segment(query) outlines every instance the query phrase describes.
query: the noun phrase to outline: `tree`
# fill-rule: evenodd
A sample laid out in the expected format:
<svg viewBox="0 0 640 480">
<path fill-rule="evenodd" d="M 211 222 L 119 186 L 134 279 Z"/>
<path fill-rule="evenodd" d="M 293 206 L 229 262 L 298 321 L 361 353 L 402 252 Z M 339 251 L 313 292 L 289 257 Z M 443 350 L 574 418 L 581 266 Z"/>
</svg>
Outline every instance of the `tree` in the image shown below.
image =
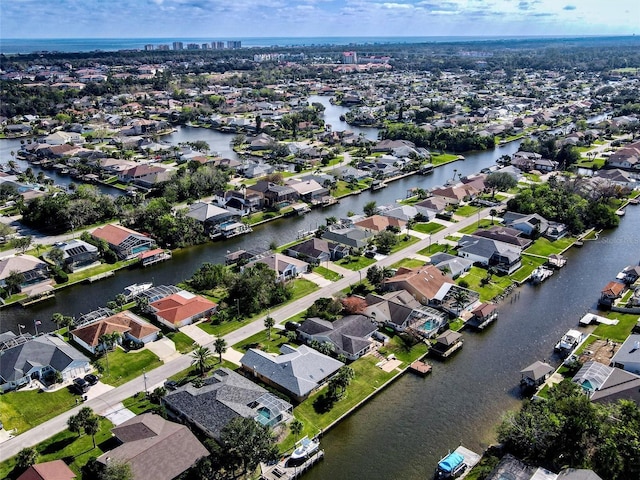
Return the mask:
<svg viewBox="0 0 640 480">
<path fill-rule="evenodd" d="M 17 455 L 16 460 L 16 467 L 20 470 L 25 470 L 36 463 L 38 458 L 38 454 L 37 450 L 33 447 L 27 447 L 19 451 Z"/>
<path fill-rule="evenodd" d="M 377 212 L 377 205 L 375 201 L 372 201 L 368 202 L 364 205 L 363 210 L 364 214 L 369 217 L 375 215 Z"/>
<path fill-rule="evenodd" d="M 505 172 L 495 172 L 488 175 L 485 180 L 485 185 L 491 189 L 492 198 L 495 198 L 496 191 L 501 191 L 505 192 L 517 185 L 517 180 L 509 174 Z"/>
<path fill-rule="evenodd" d="M 5 287 L 8 293 L 11 294 L 20 292 L 21 286 L 25 281 L 25 277 L 23 273 L 14 270 L 10 272 L 8 276 L 5 279 Z"/>
<path fill-rule="evenodd" d="M 100 473 L 98 480 L 134 480 L 133 473 L 129 464 L 115 461 L 110 461 Z"/>
<path fill-rule="evenodd" d="M 267 316 L 264 321 L 264 325 L 268 330 L 268 336 L 269 342 L 271 339 L 271 328 L 275 325 L 275 321 L 271 316 Z"/>
<path fill-rule="evenodd" d="M 227 343 L 225 339 L 221 337 L 218 337 L 214 342 L 214 349 L 215 353 L 219 355 L 219 361 L 221 364 L 222 360 L 222 355 L 226 352 L 227 348 Z"/>
<path fill-rule="evenodd" d="M 57 247 L 53 247 L 48 254 L 48 258 L 56 265 L 60 267 L 61 267 L 64 260 L 64 252 L 61 248 Z"/>
<path fill-rule="evenodd" d="M 99 338 L 99 341 L 105 350 L 114 350 L 116 345 L 119 343 L 121 336 L 120 332 L 114 331 L 114 332 L 102 334 Z"/>
<path fill-rule="evenodd" d="M 29 248 L 32 242 L 32 236 L 27 236 L 11 239 L 10 244 L 11 248 L 18 249 L 22 253 L 26 252 Z"/>
<path fill-rule="evenodd" d="M 138 295 L 135 300 L 136 306 L 139 312 L 145 312 L 149 305 L 149 299 L 148 297 L 143 295 Z"/>
<path fill-rule="evenodd" d="M 492 226 L 494 222 L 494 218 L 497 214 L 497 210 L 493 208 L 490 210 L 491 222 Z"/>
<path fill-rule="evenodd" d="M 354 296 L 343 298 L 341 302 L 343 306 L 344 312 L 347 314 L 363 314 L 367 307 L 366 301 L 362 298 Z"/>
<path fill-rule="evenodd" d="M 260 462 L 266 462 L 278 459 L 278 450 L 271 432 L 269 428 L 260 424 L 251 418 L 237 417 L 229 422 L 223 429 L 220 438 L 220 442 L 233 466 L 241 468 L 242 473 L 246 473 L 255 470 Z"/>
<path fill-rule="evenodd" d="M 342 366 L 337 374 L 330 379 L 328 388 L 331 397 L 335 399 L 339 399 L 343 396 L 346 389 L 352 380 L 355 376 L 355 372 L 352 368 L 347 366 Z"/>
<path fill-rule="evenodd" d="M 78 415 L 74 415 L 69 417 L 67 421 L 68 429 L 69 431 L 73 433 L 77 433 L 79 438 L 83 430 L 82 420 Z"/>
<path fill-rule="evenodd" d="M 461 288 L 456 288 L 452 295 L 454 301 L 453 305 L 457 310 L 457 315 L 460 316 L 460 311 L 466 304 L 468 300 L 468 292 Z"/>
<path fill-rule="evenodd" d="M 74 322 L 74 318 L 70 316 L 66 316 L 60 313 L 57 312 L 52 315 L 52 320 L 56 325 L 59 329 L 70 327 L 73 323 Z"/>
<path fill-rule="evenodd" d="M 125 295 L 120 293 L 116 295 L 114 301 L 115 299 L 116 304 L 120 307 L 120 310 L 127 302 L 127 300 Z"/>
<path fill-rule="evenodd" d="M 191 353 L 192 360 L 191 365 L 196 366 L 199 371 L 201 376 L 205 376 L 204 375 L 211 361 L 212 353 L 210 349 L 204 346 L 200 346 Z"/>
<path fill-rule="evenodd" d="M 384 254 L 390 254 L 391 250 L 398 242 L 398 238 L 393 232 L 385 230 L 376 235 L 375 240 L 377 247 L 379 253 Z"/>
<path fill-rule="evenodd" d="M 290 423 L 289 427 L 291 431 L 291 432 L 294 436 L 296 441 L 298 440 L 299 436 L 302 431 L 304 427 L 303 423 L 299 420 L 294 418 L 294 420 Z"/>
<path fill-rule="evenodd" d="M 97 448 L 96 447 L 95 435 L 99 432 L 100 428 L 100 420 L 97 415 L 93 414 L 85 420 L 83 427 L 84 430 L 87 435 L 91 435 L 93 444 L 93 448 Z"/>
</svg>

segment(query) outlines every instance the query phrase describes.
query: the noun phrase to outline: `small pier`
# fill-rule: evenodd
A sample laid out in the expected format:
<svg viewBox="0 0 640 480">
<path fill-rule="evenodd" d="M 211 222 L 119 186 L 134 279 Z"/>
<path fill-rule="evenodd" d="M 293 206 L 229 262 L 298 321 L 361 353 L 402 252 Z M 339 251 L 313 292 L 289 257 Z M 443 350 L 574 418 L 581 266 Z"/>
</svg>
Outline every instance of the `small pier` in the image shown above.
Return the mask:
<svg viewBox="0 0 640 480">
<path fill-rule="evenodd" d="M 140 259 L 142 267 L 145 267 L 164 261 L 168 260 L 172 258 L 172 253 L 168 250 L 159 249 L 156 249 L 141 253 L 138 257 Z"/>
<path fill-rule="evenodd" d="M 89 277 L 86 281 L 89 283 L 93 283 L 93 282 L 107 278 L 108 278 L 114 275 L 114 271 L 109 271 L 107 272 L 106 272 Z"/>
<path fill-rule="evenodd" d="M 410 364 L 409 368 L 412 372 L 421 376 L 425 376 L 431 373 L 432 367 L 430 364 L 425 362 L 421 360 L 417 360 Z"/>
<path fill-rule="evenodd" d="M 260 477 L 261 480 L 290 480 L 299 478 L 315 464 L 324 458 L 324 450 L 320 450 L 312 455 L 302 464 L 295 466 L 287 466 L 287 464 L 289 457 L 282 460 L 275 465 L 262 465 L 262 473 Z"/>
</svg>

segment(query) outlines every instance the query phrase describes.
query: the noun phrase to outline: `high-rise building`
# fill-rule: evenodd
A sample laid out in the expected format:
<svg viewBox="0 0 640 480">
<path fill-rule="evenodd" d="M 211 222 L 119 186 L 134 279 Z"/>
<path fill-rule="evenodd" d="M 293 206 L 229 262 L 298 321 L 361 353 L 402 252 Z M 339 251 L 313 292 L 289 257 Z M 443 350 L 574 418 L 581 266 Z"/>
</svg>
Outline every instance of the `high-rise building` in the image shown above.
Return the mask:
<svg viewBox="0 0 640 480">
<path fill-rule="evenodd" d="M 196 43 L 188 43 L 187 45 L 187 49 L 190 50 L 198 50 L 200 47 L 200 45 Z"/>
<path fill-rule="evenodd" d="M 201 45 L 201 49 L 206 50 L 210 49 L 210 45 L 207 43 L 202 43 Z"/>
<path fill-rule="evenodd" d="M 357 64 L 357 53 L 354 51 L 345 51 L 347 52 L 343 52 L 342 59 L 342 63 L 345 64 Z"/>
<path fill-rule="evenodd" d="M 146 51 L 150 51 L 154 50 L 154 45 L 152 44 L 147 44 L 144 46 L 144 50 Z"/>
<path fill-rule="evenodd" d="M 159 45 L 155 48 L 158 50 L 165 51 L 171 50 L 170 49 L 169 45 L 165 44 L 161 44 L 163 45 Z"/>
<path fill-rule="evenodd" d="M 183 42 L 173 42 L 173 50 L 183 50 L 184 48 Z"/>
<path fill-rule="evenodd" d="M 241 47 L 241 41 L 234 41 L 231 40 L 227 41 L 227 48 L 230 49 L 240 49 Z"/>
<path fill-rule="evenodd" d="M 224 49 L 224 42 L 220 41 L 213 41 L 215 42 L 211 42 L 212 49 L 220 50 Z"/>
</svg>

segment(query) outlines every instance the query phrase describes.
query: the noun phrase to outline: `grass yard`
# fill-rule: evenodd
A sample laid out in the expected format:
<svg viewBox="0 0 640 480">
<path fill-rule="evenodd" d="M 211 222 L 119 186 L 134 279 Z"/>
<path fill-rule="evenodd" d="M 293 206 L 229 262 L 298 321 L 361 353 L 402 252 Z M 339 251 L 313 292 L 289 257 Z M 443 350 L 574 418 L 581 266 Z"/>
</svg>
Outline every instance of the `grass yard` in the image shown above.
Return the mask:
<svg viewBox="0 0 640 480">
<path fill-rule="evenodd" d="M 376 263 L 376 259 L 372 259 L 362 256 L 348 256 L 335 263 L 338 265 L 351 270 L 356 271 L 368 267 L 373 264 Z"/>
<path fill-rule="evenodd" d="M 538 255 L 547 257 L 551 254 L 558 254 L 573 244 L 577 240 L 573 237 L 567 237 L 552 241 L 545 238 L 539 238 L 523 252 L 534 255 Z"/>
<path fill-rule="evenodd" d="M 202 322 L 197 324 L 197 326 L 207 333 L 214 336 L 219 337 L 224 336 L 244 326 L 253 321 L 253 316 L 248 318 L 244 318 L 240 320 L 235 319 L 235 320 L 226 321 L 222 323 L 217 325 L 209 322 Z"/>
<path fill-rule="evenodd" d="M 187 353 L 193 350 L 195 347 L 193 339 L 192 339 L 185 334 L 179 331 L 175 332 L 166 333 L 166 337 L 173 341 L 175 345 L 177 351 L 181 353 Z"/>
<path fill-rule="evenodd" d="M 599 324 L 593 332 L 593 334 L 620 343 L 624 342 L 632 330 L 638 319 L 638 314 L 626 314 L 615 312 L 608 312 L 602 316 L 612 319 L 618 319 L 619 323 L 616 325 L 609 325 Z"/>
<path fill-rule="evenodd" d="M 393 247 L 391 249 L 390 253 L 392 254 L 397 252 L 403 249 L 420 241 L 421 240 L 417 237 L 409 235 L 402 234 L 398 235 L 399 242 Z"/>
<path fill-rule="evenodd" d="M 38 390 L 20 390 L 6 393 L 0 396 L 0 417 L 6 430 L 17 429 L 18 435 L 76 406 L 76 399 L 80 397 L 74 394 L 67 387 L 53 392 L 42 392 Z"/>
<path fill-rule="evenodd" d="M 66 286 L 66 285 L 80 282 L 90 277 L 111 271 L 121 269 L 138 262 L 138 258 L 133 260 L 123 261 L 112 264 L 105 263 L 74 273 L 70 273 L 68 282 L 57 285 L 58 288 Z"/>
<path fill-rule="evenodd" d="M 433 155 L 431 156 L 430 161 L 434 166 L 437 166 L 452 162 L 457 160 L 458 159 L 458 155 L 453 154 L 449 154 L 443 153 L 444 154 Z"/>
<path fill-rule="evenodd" d="M 292 299 L 285 303 L 289 303 L 307 295 L 318 289 L 319 289 L 318 285 L 308 280 L 299 278 L 293 280 L 290 284 L 292 285 L 293 293 Z"/>
<path fill-rule="evenodd" d="M 333 405 L 329 411 L 322 411 L 321 406 L 326 389 L 321 390 L 310 397 L 294 409 L 294 416 L 303 423 L 304 427 L 300 437 L 307 435 L 311 437 L 316 435 L 325 428 L 336 421 L 368 396 L 375 392 L 377 388 L 397 374 L 397 372 L 387 373 L 375 365 L 379 360 L 372 356 L 367 356 L 354 362 L 349 366 L 355 371 L 355 377 L 347 389 L 345 396 Z M 281 451 L 285 451 L 293 447 L 295 439 L 290 435 L 280 445 Z"/>
<path fill-rule="evenodd" d="M 313 272 L 320 275 L 326 279 L 330 281 L 334 282 L 344 277 L 340 274 L 331 270 L 321 266 L 318 266 L 313 269 Z"/>
<path fill-rule="evenodd" d="M 428 234 L 432 234 L 437 232 L 446 228 L 444 225 L 434 222 L 430 222 L 426 223 L 418 223 L 411 228 L 419 233 Z"/>
<path fill-rule="evenodd" d="M 286 330 L 274 328 L 271 329 L 271 339 L 266 329 L 232 346 L 236 350 L 244 352 L 251 348 L 259 349 L 271 353 L 279 354 L 281 346 L 286 343 L 290 343 L 287 338 L 286 334 Z"/>
<path fill-rule="evenodd" d="M 481 229 L 488 228 L 495 225 L 501 225 L 501 223 L 495 220 L 492 223 L 491 219 L 482 219 L 479 223 L 475 223 L 464 228 L 459 230 L 458 233 L 463 234 L 473 234 L 476 230 Z"/>
<path fill-rule="evenodd" d="M 120 348 L 117 349 L 107 354 L 108 360 L 104 357 L 100 359 L 100 363 L 106 368 L 101 378 L 101 382 L 117 387 L 143 374 L 143 369 L 149 371 L 162 365 L 162 361 L 152 352 L 148 350 L 134 351 L 126 352 Z"/>
<path fill-rule="evenodd" d="M 508 276 L 493 275 L 491 281 L 485 285 L 482 285 L 482 279 L 487 276 L 487 270 L 482 268 L 473 266 L 464 276 L 459 277 L 456 281 L 457 285 L 464 281 L 468 284 L 468 288 L 477 292 L 480 294 L 480 300 L 484 302 L 490 301 L 496 296 L 501 294 L 512 282 Z"/>
<path fill-rule="evenodd" d="M 395 355 L 396 358 L 404 363 L 400 368 L 402 368 L 425 355 L 428 349 L 426 344 L 422 342 L 413 345 L 405 341 L 405 337 L 392 333 L 391 333 L 385 328 L 384 333 L 390 337 L 390 341 L 385 346 L 380 348 L 379 351 L 383 356 L 387 357 L 391 354 Z"/>
<path fill-rule="evenodd" d="M 391 265 L 391 268 L 398 268 L 402 267 L 411 268 L 417 268 L 422 266 L 426 263 L 422 260 L 411 258 L 405 258 Z"/>
<path fill-rule="evenodd" d="M 58 459 L 62 459 L 80 478 L 81 469 L 91 458 L 99 456 L 114 447 L 111 431 L 113 425 L 109 420 L 100 417 L 100 429 L 95 437 L 97 448 L 93 448 L 92 437 L 87 435 L 78 436 L 77 434 L 65 430 L 34 446 L 39 454 L 37 463 L 42 463 Z M 15 470 L 16 462 L 16 457 L 13 457 L 4 462 L 0 463 L 0 479 L 15 480 L 23 472 Z"/>
<path fill-rule="evenodd" d="M 534 269 L 542 265 L 546 262 L 546 259 L 544 258 L 529 256 L 525 254 L 522 257 L 522 266 L 515 272 L 509 277 L 516 282 L 523 282 L 531 273 Z"/>
<path fill-rule="evenodd" d="M 444 244 L 436 243 L 418 251 L 417 253 L 421 255 L 429 256 L 436 253 L 441 252 L 447 252 L 453 248 L 449 244 Z"/>
<path fill-rule="evenodd" d="M 470 205 L 465 205 L 460 207 L 459 207 L 453 212 L 456 216 L 457 215 L 465 217 L 469 217 L 474 214 L 481 210 L 481 208 Z"/>
</svg>

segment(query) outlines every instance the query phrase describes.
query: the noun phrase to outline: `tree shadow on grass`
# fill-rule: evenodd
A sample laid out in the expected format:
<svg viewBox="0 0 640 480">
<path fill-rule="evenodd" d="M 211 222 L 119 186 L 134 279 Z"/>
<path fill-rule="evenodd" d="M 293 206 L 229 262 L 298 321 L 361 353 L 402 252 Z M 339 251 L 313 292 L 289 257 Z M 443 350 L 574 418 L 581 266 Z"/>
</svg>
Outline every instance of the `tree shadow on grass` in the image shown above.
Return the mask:
<svg viewBox="0 0 640 480">
<path fill-rule="evenodd" d="M 313 403 L 313 405 L 315 412 L 320 414 L 329 412 L 333 407 L 335 400 L 332 396 L 326 394 L 319 395 Z"/>
<path fill-rule="evenodd" d="M 61 451 L 72 443 L 80 437 L 75 436 L 71 436 L 54 442 L 48 445 L 41 451 L 41 455 L 47 455 L 52 453 Z"/>
</svg>

